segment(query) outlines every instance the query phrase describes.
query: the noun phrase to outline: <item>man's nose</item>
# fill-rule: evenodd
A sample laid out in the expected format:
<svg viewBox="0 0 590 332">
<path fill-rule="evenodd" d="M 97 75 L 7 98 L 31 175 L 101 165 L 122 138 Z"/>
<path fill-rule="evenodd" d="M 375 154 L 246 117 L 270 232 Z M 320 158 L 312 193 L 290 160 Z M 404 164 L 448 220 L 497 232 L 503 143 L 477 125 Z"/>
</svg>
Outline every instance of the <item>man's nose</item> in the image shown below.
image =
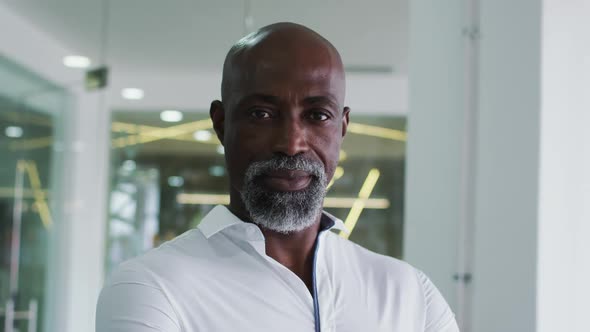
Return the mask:
<svg viewBox="0 0 590 332">
<path fill-rule="evenodd" d="M 275 129 L 274 142 L 272 142 L 273 146 L 273 152 L 293 156 L 306 151 L 309 149 L 306 129 L 298 120 L 292 119 L 284 119 L 279 127 Z"/>
</svg>

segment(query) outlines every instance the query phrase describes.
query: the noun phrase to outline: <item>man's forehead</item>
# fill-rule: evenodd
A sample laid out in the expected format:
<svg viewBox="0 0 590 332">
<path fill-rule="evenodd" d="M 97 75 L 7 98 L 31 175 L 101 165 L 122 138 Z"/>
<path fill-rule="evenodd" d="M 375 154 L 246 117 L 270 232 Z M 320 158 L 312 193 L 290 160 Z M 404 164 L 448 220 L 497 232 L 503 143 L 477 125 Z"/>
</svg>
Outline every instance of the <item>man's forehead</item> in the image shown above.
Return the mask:
<svg viewBox="0 0 590 332">
<path fill-rule="evenodd" d="M 310 101 L 328 100 L 337 105 L 343 104 L 344 85 L 344 81 L 342 77 L 335 72 L 328 69 L 321 69 L 299 70 L 284 71 L 276 68 L 268 67 L 261 70 L 248 72 L 236 73 L 232 84 L 229 91 L 237 101 L 246 98 L 265 96 L 274 97 L 278 100 L 287 101 L 285 100 L 301 102 Z"/>
<path fill-rule="evenodd" d="M 245 61 L 235 67 L 231 77 L 234 90 L 250 93 L 256 92 L 263 93 L 273 91 L 278 93 L 282 90 L 295 91 L 310 95 L 319 94 L 328 94 L 338 95 L 340 90 L 344 88 L 344 78 L 340 64 L 331 57 L 306 57 L 302 54 L 287 54 L 280 52 L 272 54 L 262 54 L 257 52 L 248 56 Z"/>
<path fill-rule="evenodd" d="M 316 33 L 304 27 L 291 24 L 279 24 L 278 27 L 264 28 L 240 41 L 229 53 L 224 66 L 224 76 L 222 94 L 231 99 L 253 93 L 270 93 L 284 94 L 295 91 L 303 95 L 334 95 L 339 102 L 343 102 L 344 92 L 344 73 L 342 63 L 339 55 L 335 48 L 326 40 Z"/>
<path fill-rule="evenodd" d="M 330 64 L 316 64 L 302 63 L 295 61 L 291 62 L 287 61 L 278 62 L 266 61 L 261 61 L 248 67 L 243 67 L 235 71 L 233 77 L 235 81 L 249 85 L 262 86 L 279 84 L 288 85 L 302 85 L 320 88 L 336 84 L 344 78 L 339 70 Z"/>
</svg>

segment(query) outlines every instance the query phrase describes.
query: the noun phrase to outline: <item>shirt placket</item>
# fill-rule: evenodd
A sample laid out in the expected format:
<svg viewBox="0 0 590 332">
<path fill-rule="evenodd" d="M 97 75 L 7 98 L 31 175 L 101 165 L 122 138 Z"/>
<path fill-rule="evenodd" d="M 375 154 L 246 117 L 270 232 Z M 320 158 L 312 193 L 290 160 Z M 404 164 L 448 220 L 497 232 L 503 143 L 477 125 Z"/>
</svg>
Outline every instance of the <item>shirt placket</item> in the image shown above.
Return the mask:
<svg viewBox="0 0 590 332">
<path fill-rule="evenodd" d="M 333 288 L 331 284 L 327 269 L 325 267 L 326 262 L 323 254 L 326 234 L 329 230 L 327 229 L 321 230 L 318 235 L 314 250 L 314 257 L 312 275 L 312 282 L 313 296 L 309 291 L 301 279 L 287 268 L 272 258 L 266 255 L 264 239 L 259 229 L 253 225 L 247 225 L 247 240 L 257 253 L 269 263 L 274 271 L 280 274 L 282 278 L 309 309 L 311 309 L 314 317 L 315 332 L 325 332 L 334 331 L 333 311 L 334 305 Z"/>
<path fill-rule="evenodd" d="M 252 225 L 247 225 L 246 236 L 245 240 L 255 249 L 256 253 L 268 263 L 270 269 L 277 273 L 286 285 L 291 289 L 293 294 L 299 299 L 301 304 L 307 309 L 304 310 L 313 314 L 314 310 L 314 298 L 313 298 L 304 282 L 295 274 L 290 270 L 266 254 L 265 242 L 262 234 L 256 226 Z"/>
<path fill-rule="evenodd" d="M 324 255 L 325 249 L 324 247 L 326 244 L 324 239 L 328 230 L 324 230 L 320 234 L 317 241 L 314 262 L 314 288 L 316 292 L 314 295 L 315 302 L 318 314 L 319 322 L 321 329 L 316 331 L 326 332 L 333 331 L 335 326 L 333 318 L 334 302 L 334 296 L 333 286 L 330 280 L 329 272 L 326 266 L 326 256 Z"/>
</svg>

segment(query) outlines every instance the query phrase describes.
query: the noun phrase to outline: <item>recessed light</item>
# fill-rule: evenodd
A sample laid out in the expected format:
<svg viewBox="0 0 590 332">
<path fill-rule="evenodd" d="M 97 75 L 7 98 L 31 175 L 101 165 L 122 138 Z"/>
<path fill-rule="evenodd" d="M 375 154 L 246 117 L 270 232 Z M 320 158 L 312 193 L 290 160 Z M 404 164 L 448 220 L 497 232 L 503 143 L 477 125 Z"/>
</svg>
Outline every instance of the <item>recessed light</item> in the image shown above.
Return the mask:
<svg viewBox="0 0 590 332">
<path fill-rule="evenodd" d="M 19 138 L 23 136 L 23 130 L 21 127 L 15 126 L 9 126 L 5 128 L 5 134 L 7 137 L 14 138 Z"/>
<path fill-rule="evenodd" d="M 224 148 L 224 146 L 222 145 L 218 145 L 216 149 L 217 153 L 223 155 L 225 153 Z"/>
<path fill-rule="evenodd" d="M 136 168 L 136 162 L 132 160 L 125 160 L 122 165 L 122 169 L 126 171 L 131 172 L 135 170 Z"/>
<path fill-rule="evenodd" d="M 160 119 L 165 122 L 178 122 L 182 120 L 183 119 L 183 115 L 180 111 L 176 110 L 165 110 L 160 113 Z"/>
<path fill-rule="evenodd" d="M 211 176 L 220 177 L 224 175 L 225 173 L 225 169 L 224 167 L 219 165 L 214 165 L 216 166 L 211 166 L 209 169 L 209 173 Z"/>
<path fill-rule="evenodd" d="M 184 180 L 182 177 L 178 176 L 170 176 L 168 179 L 168 185 L 172 187 L 180 187 L 184 184 Z"/>
<path fill-rule="evenodd" d="M 88 68 L 91 64 L 91 62 L 89 58 L 84 56 L 76 55 L 68 55 L 70 56 L 65 56 L 63 59 L 63 63 L 66 67 L 73 68 Z"/>
<path fill-rule="evenodd" d="M 144 95 L 144 91 L 142 89 L 136 88 L 124 88 L 126 89 L 122 89 L 121 94 L 123 98 L 130 100 L 139 100 L 143 99 Z"/>
<path fill-rule="evenodd" d="M 209 141 L 211 139 L 212 135 L 210 131 L 206 130 L 201 130 L 194 132 L 193 136 L 195 140 L 203 142 Z"/>
</svg>

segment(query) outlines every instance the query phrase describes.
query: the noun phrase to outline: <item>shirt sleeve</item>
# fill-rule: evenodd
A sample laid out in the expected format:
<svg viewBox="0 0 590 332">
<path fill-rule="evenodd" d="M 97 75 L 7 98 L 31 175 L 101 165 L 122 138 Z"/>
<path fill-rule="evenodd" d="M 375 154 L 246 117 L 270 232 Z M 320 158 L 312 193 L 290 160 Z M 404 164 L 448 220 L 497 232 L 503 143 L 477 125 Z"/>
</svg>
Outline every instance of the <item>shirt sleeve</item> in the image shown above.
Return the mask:
<svg viewBox="0 0 590 332">
<path fill-rule="evenodd" d="M 145 271 L 123 267 L 115 271 L 102 290 L 98 300 L 96 318 L 96 332 L 180 332 L 181 328 L 176 314 L 171 304 L 162 289 L 152 282 Z"/>
<path fill-rule="evenodd" d="M 459 332 L 459 329 L 455 319 L 454 314 L 440 292 L 425 274 L 418 270 L 418 276 L 422 285 L 426 308 L 425 332 Z"/>
</svg>

